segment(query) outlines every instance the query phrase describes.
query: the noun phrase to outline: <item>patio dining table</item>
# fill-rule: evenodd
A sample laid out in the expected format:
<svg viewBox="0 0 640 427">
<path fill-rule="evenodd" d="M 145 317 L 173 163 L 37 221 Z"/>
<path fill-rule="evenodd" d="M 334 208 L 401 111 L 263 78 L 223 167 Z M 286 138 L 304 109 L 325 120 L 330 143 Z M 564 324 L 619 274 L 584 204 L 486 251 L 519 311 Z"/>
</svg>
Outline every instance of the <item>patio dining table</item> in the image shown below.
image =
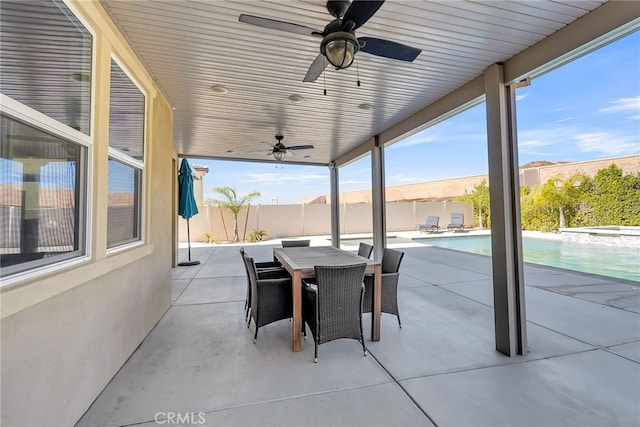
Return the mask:
<svg viewBox="0 0 640 427">
<path fill-rule="evenodd" d="M 274 256 L 292 276 L 293 313 L 292 322 L 292 351 L 297 352 L 302 350 L 301 334 L 302 326 L 302 315 L 301 311 L 302 303 L 302 279 L 315 277 L 315 265 L 346 265 L 366 262 L 365 273 L 374 274 L 373 303 L 371 330 L 371 341 L 380 341 L 381 286 L 381 263 L 377 262 L 340 249 L 328 246 L 302 247 L 280 248 L 274 249 Z"/>
</svg>

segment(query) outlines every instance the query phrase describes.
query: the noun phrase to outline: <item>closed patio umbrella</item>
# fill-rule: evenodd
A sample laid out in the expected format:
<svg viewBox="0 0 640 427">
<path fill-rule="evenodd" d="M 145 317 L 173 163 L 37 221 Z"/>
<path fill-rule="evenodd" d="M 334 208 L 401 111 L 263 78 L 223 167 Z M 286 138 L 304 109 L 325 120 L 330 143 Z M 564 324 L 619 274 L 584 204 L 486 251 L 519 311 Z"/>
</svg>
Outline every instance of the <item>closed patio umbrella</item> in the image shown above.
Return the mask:
<svg viewBox="0 0 640 427">
<path fill-rule="evenodd" d="M 181 262 L 177 265 L 184 266 L 200 265 L 200 261 L 191 261 L 190 233 L 189 228 L 189 219 L 198 213 L 198 210 L 194 196 L 193 181 L 192 170 L 187 160 L 188 159 L 183 159 L 179 170 L 178 181 L 179 201 L 178 214 L 187 220 L 188 247 L 188 262 Z"/>
</svg>

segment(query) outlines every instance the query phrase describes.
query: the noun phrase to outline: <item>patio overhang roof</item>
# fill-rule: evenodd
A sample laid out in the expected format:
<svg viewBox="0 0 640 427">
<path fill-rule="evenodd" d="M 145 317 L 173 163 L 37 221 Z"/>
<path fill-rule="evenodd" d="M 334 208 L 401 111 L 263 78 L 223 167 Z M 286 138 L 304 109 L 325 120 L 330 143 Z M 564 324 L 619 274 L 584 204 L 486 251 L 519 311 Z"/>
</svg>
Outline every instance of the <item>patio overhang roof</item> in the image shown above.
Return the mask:
<svg viewBox="0 0 640 427">
<path fill-rule="evenodd" d="M 422 53 L 411 63 L 382 58 L 359 52 L 356 65 L 344 70 L 327 69 L 315 83 L 302 83 L 306 71 L 319 52 L 320 38 L 269 29 L 238 22 L 242 13 L 295 23 L 320 30 L 332 19 L 323 0 L 296 2 L 285 0 L 266 2 L 223 1 L 207 2 L 185 2 L 101 0 L 103 5 L 148 69 L 174 109 L 174 147 L 179 156 L 256 161 L 276 161 L 270 154 L 276 133 L 283 133 L 285 145 L 313 144 L 315 148 L 287 156 L 284 161 L 305 164 L 345 164 L 369 152 L 375 135 L 382 144 L 392 143 L 484 99 L 483 72 L 494 63 L 502 63 L 507 83 L 535 76 L 623 35 L 639 26 L 637 3 L 619 1 L 495 2 L 481 3 L 457 1 L 437 2 L 386 1 L 370 20 L 359 29 L 357 35 L 389 39 L 421 49 Z M 221 94 L 211 90 L 214 85 L 225 86 L 227 93 Z M 363 104 L 371 104 L 370 111 L 358 107 Z"/>
</svg>

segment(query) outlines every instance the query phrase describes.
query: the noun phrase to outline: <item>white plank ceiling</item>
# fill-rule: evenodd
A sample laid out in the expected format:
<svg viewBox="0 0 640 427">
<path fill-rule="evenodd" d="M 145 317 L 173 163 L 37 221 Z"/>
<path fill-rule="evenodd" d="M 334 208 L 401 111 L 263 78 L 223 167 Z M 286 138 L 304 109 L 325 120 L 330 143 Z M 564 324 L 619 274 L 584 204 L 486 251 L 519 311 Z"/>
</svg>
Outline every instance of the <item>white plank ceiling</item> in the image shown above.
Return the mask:
<svg viewBox="0 0 640 427">
<path fill-rule="evenodd" d="M 605 1 L 386 1 L 374 16 L 357 31 L 357 36 L 384 38 L 422 49 L 422 53 L 411 63 L 381 58 L 359 51 L 356 64 L 345 70 L 328 69 L 315 83 L 302 83 L 308 67 L 319 52 L 320 38 L 258 27 L 237 21 L 242 13 L 299 24 L 321 31 L 332 19 L 323 0 L 292 1 L 288 0 L 258 1 L 102 0 L 103 5 L 146 66 L 174 108 L 174 145 L 178 154 L 183 156 L 275 161 L 269 154 L 276 133 L 283 133 L 285 145 L 313 144 L 316 148 L 288 154 L 285 161 L 326 164 L 481 75 L 490 64 L 505 61 L 600 6 Z M 226 94 L 214 93 L 212 85 L 222 85 L 229 90 Z M 366 103 L 374 107 L 368 112 L 357 107 Z M 300 95 L 303 101 L 291 102 L 290 95 Z M 356 85 L 358 73 L 362 86 Z"/>
</svg>

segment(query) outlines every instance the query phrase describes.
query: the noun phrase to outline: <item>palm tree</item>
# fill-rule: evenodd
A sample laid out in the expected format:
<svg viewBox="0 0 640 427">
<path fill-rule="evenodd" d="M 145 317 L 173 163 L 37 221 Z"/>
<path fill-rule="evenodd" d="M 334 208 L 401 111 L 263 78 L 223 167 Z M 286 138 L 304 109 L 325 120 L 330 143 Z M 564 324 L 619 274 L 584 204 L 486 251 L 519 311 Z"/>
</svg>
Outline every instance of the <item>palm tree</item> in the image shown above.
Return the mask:
<svg viewBox="0 0 640 427">
<path fill-rule="evenodd" d="M 235 187 L 213 187 L 212 191 L 220 194 L 223 198 L 222 200 L 214 199 L 207 200 L 206 204 L 217 206 L 223 209 L 228 209 L 234 215 L 234 233 L 233 242 L 239 241 L 238 228 L 238 216 L 240 211 L 245 204 L 248 205 L 251 199 L 255 197 L 259 197 L 260 193 L 256 191 L 248 193 L 247 195 L 240 197 L 238 195 Z"/>
</svg>

